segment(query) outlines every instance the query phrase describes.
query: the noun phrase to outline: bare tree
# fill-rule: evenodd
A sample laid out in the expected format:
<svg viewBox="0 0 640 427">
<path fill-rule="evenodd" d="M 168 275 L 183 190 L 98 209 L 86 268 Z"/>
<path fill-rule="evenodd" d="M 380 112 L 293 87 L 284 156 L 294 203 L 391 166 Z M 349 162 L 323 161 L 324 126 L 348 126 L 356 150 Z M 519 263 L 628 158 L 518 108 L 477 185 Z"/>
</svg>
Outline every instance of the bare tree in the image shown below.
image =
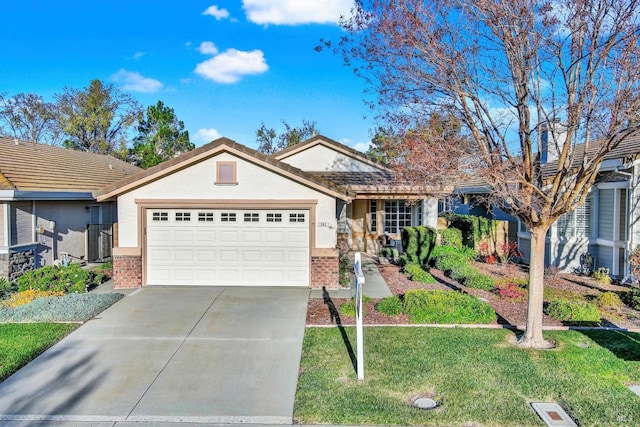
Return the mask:
<svg viewBox="0 0 640 427">
<path fill-rule="evenodd" d="M 640 102 L 640 51 L 639 0 L 437 0 L 364 0 L 358 2 L 352 16 L 342 23 L 347 32 L 339 49 L 358 74 L 367 79 L 377 95 L 377 106 L 384 117 L 396 126 L 403 127 L 436 111 L 444 111 L 457 117 L 473 142 L 473 151 L 461 157 L 462 167 L 450 170 L 471 170 L 486 181 L 493 201 L 507 209 L 527 226 L 531 234 L 530 276 L 527 325 L 520 342 L 523 347 L 545 348 L 550 344 L 542 336 L 545 235 L 550 226 L 561 216 L 583 203 L 607 154 L 622 144 L 638 130 Z M 557 127 L 556 123 L 563 128 L 563 137 L 543 138 L 542 126 Z M 447 157 L 445 142 L 430 157 Z M 545 153 L 553 156 L 545 162 Z"/>
<path fill-rule="evenodd" d="M 310 138 L 314 135 L 318 133 L 315 122 L 303 120 L 301 126 L 297 127 L 292 126 L 282 120 L 285 130 L 278 134 L 274 128 L 267 128 L 263 122 L 261 126 L 256 132 L 256 139 L 258 143 L 258 151 L 267 154 L 272 154 Z"/>
<path fill-rule="evenodd" d="M 0 95 L 0 134 L 20 139 L 25 141 L 45 143 L 51 145 L 57 145 L 59 141 L 59 133 L 56 124 L 56 106 L 52 103 L 45 102 L 41 96 L 27 93 L 20 93 L 14 96 Z"/>
</svg>

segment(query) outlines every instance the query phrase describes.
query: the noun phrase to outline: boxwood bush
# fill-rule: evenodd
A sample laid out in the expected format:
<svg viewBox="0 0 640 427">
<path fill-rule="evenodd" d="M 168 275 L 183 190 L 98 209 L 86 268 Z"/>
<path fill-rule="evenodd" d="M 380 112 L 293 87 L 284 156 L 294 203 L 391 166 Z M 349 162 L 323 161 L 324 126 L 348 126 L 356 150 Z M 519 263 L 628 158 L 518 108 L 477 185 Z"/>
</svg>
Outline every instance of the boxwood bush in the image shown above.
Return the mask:
<svg viewBox="0 0 640 427">
<path fill-rule="evenodd" d="M 448 228 L 446 229 L 442 229 L 438 230 L 438 234 L 440 235 L 441 239 L 441 245 L 449 246 L 455 248 L 459 250 L 462 249 L 463 245 L 462 235 L 462 231 L 456 228 Z"/>
<path fill-rule="evenodd" d="M 586 301 L 578 300 L 573 300 L 559 299 L 548 302 L 544 309 L 544 313 L 560 321 L 581 325 L 595 325 L 600 323 L 601 317 L 597 307 L 593 304 Z"/>
<path fill-rule="evenodd" d="M 486 290 L 492 290 L 495 286 L 493 278 L 482 274 L 468 263 L 475 256 L 475 252 L 471 250 L 465 250 L 461 251 L 449 246 L 437 246 L 432 252 L 430 264 L 442 271 L 449 277 L 468 287 Z"/>
<path fill-rule="evenodd" d="M 484 302 L 473 296 L 456 291 L 446 291 L 440 290 L 430 291 L 423 289 L 408 290 L 404 296 L 404 311 L 413 323 L 477 324 L 488 324 L 496 321 L 496 314 L 490 304 Z"/>
</svg>

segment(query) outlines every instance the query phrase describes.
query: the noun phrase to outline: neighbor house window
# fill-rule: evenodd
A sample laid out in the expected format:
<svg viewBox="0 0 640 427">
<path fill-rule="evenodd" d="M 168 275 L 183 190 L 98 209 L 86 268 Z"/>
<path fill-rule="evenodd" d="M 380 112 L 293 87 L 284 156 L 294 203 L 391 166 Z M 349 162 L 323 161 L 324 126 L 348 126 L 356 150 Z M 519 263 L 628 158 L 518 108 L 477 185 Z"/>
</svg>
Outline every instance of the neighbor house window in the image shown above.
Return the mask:
<svg viewBox="0 0 640 427">
<path fill-rule="evenodd" d="M 587 237 L 587 238 L 591 236 L 591 196 L 588 196 L 584 203 L 573 211 L 563 215 L 558 219 L 556 225 L 558 238 Z"/>
<path fill-rule="evenodd" d="M 376 233 L 377 231 L 377 200 L 373 199 L 369 201 L 369 229 L 370 233 Z"/>
<path fill-rule="evenodd" d="M 384 207 L 385 212 L 384 223 L 384 232 L 392 234 L 400 234 L 402 229 L 412 225 L 411 205 L 404 200 L 386 200 Z"/>
<path fill-rule="evenodd" d="M 237 184 L 236 162 L 216 162 L 216 184 Z"/>
</svg>

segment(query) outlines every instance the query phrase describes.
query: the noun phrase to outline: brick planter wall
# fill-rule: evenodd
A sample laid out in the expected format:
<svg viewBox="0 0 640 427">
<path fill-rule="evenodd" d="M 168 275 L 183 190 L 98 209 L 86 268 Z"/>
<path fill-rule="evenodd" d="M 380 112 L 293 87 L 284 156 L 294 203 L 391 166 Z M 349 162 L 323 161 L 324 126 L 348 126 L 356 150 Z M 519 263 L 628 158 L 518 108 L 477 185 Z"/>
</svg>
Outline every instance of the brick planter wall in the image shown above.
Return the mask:
<svg viewBox="0 0 640 427">
<path fill-rule="evenodd" d="M 339 257 L 326 257 L 314 256 L 311 260 L 311 288 L 320 288 L 325 287 L 328 289 L 337 289 L 339 286 Z"/>
<path fill-rule="evenodd" d="M 118 256 L 114 256 L 113 261 L 113 273 L 114 289 L 139 288 L 142 286 L 142 256 L 124 256 L 120 255 Z"/>
</svg>

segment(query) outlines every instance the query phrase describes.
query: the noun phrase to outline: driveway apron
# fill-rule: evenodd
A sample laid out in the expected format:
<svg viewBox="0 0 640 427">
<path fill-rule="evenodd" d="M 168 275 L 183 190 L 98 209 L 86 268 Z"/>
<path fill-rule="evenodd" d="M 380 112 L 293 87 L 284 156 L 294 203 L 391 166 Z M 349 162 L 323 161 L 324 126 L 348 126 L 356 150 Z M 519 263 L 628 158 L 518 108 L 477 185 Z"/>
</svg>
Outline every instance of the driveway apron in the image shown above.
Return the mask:
<svg viewBox="0 0 640 427">
<path fill-rule="evenodd" d="M 127 421 L 225 423 L 291 424 L 309 290 L 300 288 L 214 287 L 147 287 L 129 295 L 55 345 L 0 385 L 0 421 L 17 421 L 122 422 Z"/>
</svg>

